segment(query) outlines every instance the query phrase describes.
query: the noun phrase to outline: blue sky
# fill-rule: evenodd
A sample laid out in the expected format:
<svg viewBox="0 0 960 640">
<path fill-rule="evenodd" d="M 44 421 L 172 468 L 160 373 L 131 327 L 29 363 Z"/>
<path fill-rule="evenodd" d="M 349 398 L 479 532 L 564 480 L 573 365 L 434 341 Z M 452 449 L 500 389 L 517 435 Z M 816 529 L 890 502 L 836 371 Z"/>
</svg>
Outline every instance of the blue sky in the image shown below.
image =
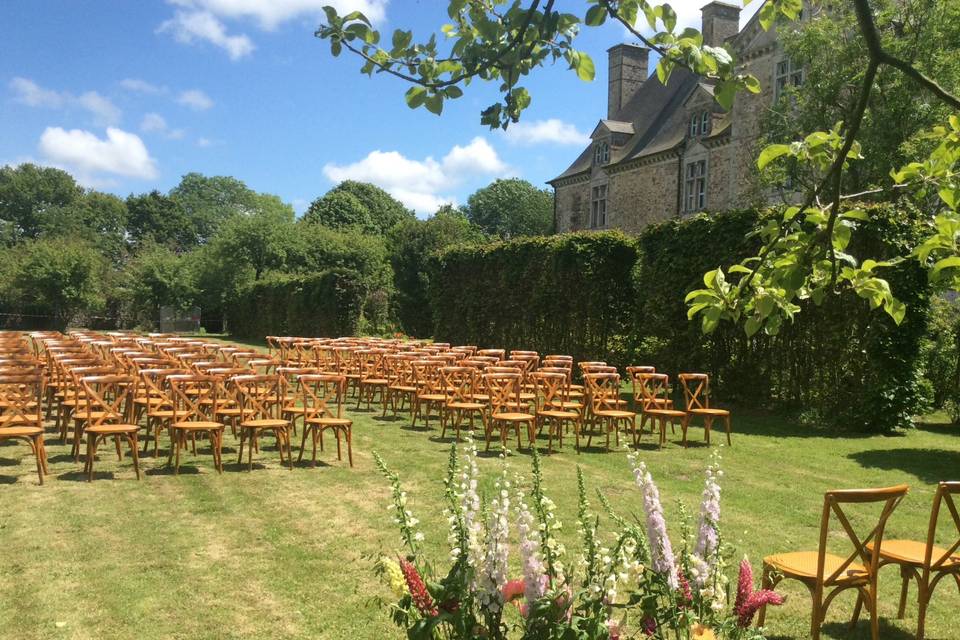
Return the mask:
<svg viewBox="0 0 960 640">
<path fill-rule="evenodd" d="M 539 185 L 563 170 L 578 155 L 586 138 L 606 109 L 606 49 L 627 37 L 623 29 L 613 25 L 583 30 L 576 45 L 594 57 L 598 72 L 594 83 L 584 83 L 562 65 L 543 70 L 524 83 L 534 96 L 521 126 L 507 134 L 489 131 L 479 123 L 479 110 L 496 100 L 495 85 L 472 84 L 463 98 L 447 103 L 442 117 L 405 107 L 403 82 L 382 75 L 371 79 L 359 73 L 359 60 L 347 54 L 333 59 L 327 43 L 312 36 L 326 3 L 365 10 L 383 32 L 402 26 L 425 38 L 446 22 L 446 0 L 31 0 L 0 2 L 0 165 L 29 161 L 66 168 L 85 185 L 124 195 L 155 189 L 168 190 L 187 172 L 235 176 L 256 190 L 277 194 L 300 211 L 340 180 L 350 178 L 378 183 L 424 216 L 446 201 L 463 202 L 471 192 L 498 177 L 519 176 Z M 700 0 L 674 2 L 682 22 L 699 26 Z M 565 0 L 561 9 L 582 13 L 586 5 L 580 0 Z"/>
</svg>

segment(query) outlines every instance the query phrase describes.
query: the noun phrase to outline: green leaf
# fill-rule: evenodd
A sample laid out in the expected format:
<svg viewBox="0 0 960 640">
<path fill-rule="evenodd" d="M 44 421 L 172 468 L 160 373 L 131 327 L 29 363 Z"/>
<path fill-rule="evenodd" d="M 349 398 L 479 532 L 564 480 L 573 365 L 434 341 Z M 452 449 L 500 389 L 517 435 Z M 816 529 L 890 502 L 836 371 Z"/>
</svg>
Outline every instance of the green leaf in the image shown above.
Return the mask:
<svg viewBox="0 0 960 640">
<path fill-rule="evenodd" d="M 746 319 L 744 327 L 747 337 L 752 337 L 758 332 L 762 325 L 761 321 L 752 316 Z"/>
<path fill-rule="evenodd" d="M 584 22 L 589 26 L 600 26 L 605 22 L 608 14 L 606 7 L 602 5 L 594 5 L 587 11 Z"/>
<path fill-rule="evenodd" d="M 672 33 L 676 27 L 677 19 L 676 11 L 668 4 L 663 4 L 661 8 L 661 19 L 667 31 Z"/>
<path fill-rule="evenodd" d="M 941 271 L 948 268 L 955 268 L 960 267 L 960 256 L 949 256 L 951 257 L 943 258 L 935 263 L 931 271 L 931 278 L 937 279 Z"/>
<path fill-rule="evenodd" d="M 412 109 L 418 108 L 419 106 L 423 105 L 426 99 L 426 89 L 421 86 L 413 86 L 405 93 L 405 99 L 408 106 Z"/>
<path fill-rule="evenodd" d="M 791 149 L 789 145 L 781 144 L 774 144 L 772 145 L 768 145 L 760 154 L 757 160 L 757 165 L 759 170 L 763 170 L 769 163 L 778 158 L 791 153 Z"/>
<path fill-rule="evenodd" d="M 424 104 L 429 111 L 437 115 L 442 114 L 443 104 L 443 96 L 440 94 L 433 94 L 425 99 Z"/>
<path fill-rule="evenodd" d="M 586 52 L 580 51 L 577 61 L 576 68 L 576 72 L 579 78 L 584 81 L 592 81 L 595 76 L 595 66 L 593 60 Z"/>
</svg>

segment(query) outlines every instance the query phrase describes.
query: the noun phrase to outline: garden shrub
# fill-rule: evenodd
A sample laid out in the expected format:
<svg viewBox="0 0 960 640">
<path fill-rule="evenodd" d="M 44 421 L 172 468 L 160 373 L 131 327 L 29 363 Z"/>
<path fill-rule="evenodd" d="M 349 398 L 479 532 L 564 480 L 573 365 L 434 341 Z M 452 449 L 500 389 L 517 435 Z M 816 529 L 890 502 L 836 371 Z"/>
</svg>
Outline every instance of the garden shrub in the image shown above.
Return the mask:
<svg viewBox="0 0 960 640">
<path fill-rule="evenodd" d="M 350 269 L 336 268 L 321 272 L 303 275 L 274 275 L 247 285 L 227 307 L 227 316 L 233 335 L 249 338 L 262 338 L 266 335 L 281 335 L 331 337 L 356 334 L 359 330 L 363 308 L 367 295 L 367 288 L 360 274 Z"/>
</svg>

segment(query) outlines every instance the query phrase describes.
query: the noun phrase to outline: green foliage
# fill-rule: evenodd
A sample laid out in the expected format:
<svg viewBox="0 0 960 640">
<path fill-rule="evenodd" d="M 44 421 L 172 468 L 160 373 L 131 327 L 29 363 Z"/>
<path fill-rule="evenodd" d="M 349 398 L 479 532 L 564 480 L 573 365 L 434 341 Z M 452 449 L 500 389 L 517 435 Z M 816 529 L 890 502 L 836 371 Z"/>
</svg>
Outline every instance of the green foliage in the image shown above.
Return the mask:
<svg viewBox="0 0 960 640">
<path fill-rule="evenodd" d="M 430 278 L 429 261 L 437 251 L 456 244 L 479 244 L 485 240 L 483 233 L 460 212 L 450 207 L 439 210 L 436 215 L 424 220 L 413 218 L 401 222 L 392 229 L 388 237 L 388 247 L 396 293 L 395 306 L 397 318 L 401 328 L 406 334 L 416 336 L 431 336 L 433 331 L 433 320 L 429 296 L 429 286 Z"/>
<path fill-rule="evenodd" d="M 455 343 L 537 350 L 542 353 L 565 353 L 580 359 L 604 358 L 621 364 L 628 364 L 616 347 L 631 330 L 635 295 L 632 270 L 638 258 L 636 241 L 618 232 L 572 234 L 522 239 L 480 246 L 457 246 L 442 252 L 431 263 L 430 298 L 434 316 L 434 338 Z"/>
<path fill-rule="evenodd" d="M 498 83 L 502 99 L 481 112 L 481 122 L 492 128 L 505 127 L 517 121 L 532 101 L 528 90 L 517 83 L 538 68 L 563 60 L 579 79 L 590 82 L 596 76 L 595 64 L 588 54 L 572 46 L 582 26 L 599 27 L 610 17 L 660 54 L 656 72 L 664 84 L 678 64 L 715 81 L 717 102 L 729 109 L 736 90 L 760 91 L 756 78 L 736 74 L 733 59 L 726 49 L 704 45 L 702 35 L 694 28 L 678 29 L 676 13 L 669 4 L 656 5 L 643 0 L 586 0 L 585 18 L 553 9 L 554 3 L 533 2 L 525 9 L 519 1 L 507 7 L 477 0 L 448 0 L 448 15 L 452 22 L 441 27 L 442 38 L 432 33 L 429 39 L 415 44 L 412 32 L 396 28 L 388 44 L 381 44 L 381 35 L 362 12 L 356 11 L 341 16 L 333 6 L 324 7 L 326 19 L 314 35 L 329 41 L 332 55 L 338 56 L 345 47 L 363 60 L 361 72 L 370 75 L 383 72 L 399 77 L 411 85 L 404 97 L 410 108 L 422 107 L 439 116 L 446 100 L 461 98 L 465 87 L 476 79 Z M 764 9 L 764 19 L 770 23 L 778 15 L 797 18 L 799 0 L 777 0 Z M 648 37 L 636 29 L 642 13 L 653 35 Z M 450 43 L 448 48 L 438 48 L 438 41 Z"/>
<path fill-rule="evenodd" d="M 360 325 L 363 306 L 368 292 L 361 275 L 349 269 L 335 268 L 327 271 L 300 276 L 276 274 L 247 286 L 229 308 L 228 319 L 232 333 L 237 336 L 260 339 L 265 335 L 338 336 L 356 334 Z"/>
<path fill-rule="evenodd" d="M 83 241 L 57 238 L 26 241 L 8 255 L 12 262 L 10 292 L 13 303 L 27 318 L 23 324 L 30 326 L 49 326 L 58 330 L 65 330 L 69 323 L 82 311 L 97 311 L 104 303 L 104 289 L 108 263 L 95 249 Z M 28 316 L 41 316 L 34 319 Z"/>
<path fill-rule="evenodd" d="M 362 201 L 356 196 L 349 192 L 332 190 L 313 201 L 301 220 L 305 223 L 318 225 L 333 229 L 357 229 L 367 233 L 375 232 L 376 227 L 369 211 Z"/>
<path fill-rule="evenodd" d="M 51 206 L 45 210 L 40 223 L 43 236 L 50 237 L 80 238 L 94 246 L 114 265 L 120 265 L 127 252 L 126 230 L 127 226 L 127 210 L 126 203 L 115 195 L 94 191 L 88 191 L 67 204 Z"/>
<path fill-rule="evenodd" d="M 155 244 L 165 245 L 176 251 L 190 250 L 199 244 L 199 239 L 195 225 L 178 201 L 155 190 L 145 194 L 129 196 L 126 201 L 128 212 L 128 232 L 132 243 L 136 246 Z"/>
<path fill-rule="evenodd" d="M 860 430 L 883 431 L 910 425 L 912 417 L 922 406 L 920 343 L 925 335 L 929 285 L 916 263 L 903 263 L 890 268 L 886 276 L 892 291 L 904 305 L 904 317 L 899 326 L 892 317 L 871 313 L 871 304 L 848 290 L 817 303 L 811 299 L 800 300 L 793 322 L 782 322 L 775 331 L 755 332 L 751 338 L 735 326 L 722 324 L 706 335 L 687 320 L 688 310 L 678 297 L 678 292 L 701 286 L 699 275 L 714 265 L 754 255 L 762 239 L 746 232 L 777 215 L 745 211 L 660 224 L 640 234 L 641 262 L 638 285 L 640 305 L 638 322 L 645 340 L 635 345 L 637 361 L 673 372 L 701 369 L 711 372 L 718 394 L 725 399 L 764 403 L 794 409 L 821 424 Z M 895 256 L 921 235 L 921 214 L 913 209 L 888 206 L 864 207 L 869 221 L 847 248 L 851 255 Z M 735 286 L 743 274 L 734 273 L 732 281 L 718 286 Z"/>
<path fill-rule="evenodd" d="M 186 255 L 179 255 L 166 247 L 161 245 L 145 247 L 130 263 L 124 273 L 134 312 L 140 325 L 151 326 L 159 320 L 160 307 L 170 306 L 180 310 L 185 310 L 196 304 L 198 295 L 197 278 L 193 263 Z"/>
<path fill-rule="evenodd" d="M 924 379 L 929 385 L 930 409 L 947 409 L 954 421 L 960 421 L 960 343 L 960 310 L 956 299 L 937 297 L 931 301 L 928 332 L 921 345 L 921 358 Z"/>
<path fill-rule="evenodd" d="M 176 202 L 191 222 L 201 243 L 206 242 L 213 238 L 224 223 L 237 216 L 254 212 L 258 209 L 257 194 L 243 182 L 233 177 L 219 176 L 208 177 L 198 173 L 192 172 L 183 176 L 179 184 L 168 193 L 169 197 Z"/>
<path fill-rule="evenodd" d="M 381 188 L 369 183 L 347 180 L 337 185 L 330 193 L 348 193 L 356 197 L 363 205 L 368 213 L 375 232 L 385 234 L 397 224 L 403 221 L 415 219 L 414 213 Z"/>
<path fill-rule="evenodd" d="M 528 181 L 516 178 L 499 179 L 475 192 L 469 197 L 465 212 L 468 219 L 486 233 L 492 236 L 507 239 L 514 237 L 533 235 L 545 235 L 553 232 L 553 196 L 550 191 L 537 188 Z"/>
<path fill-rule="evenodd" d="M 82 190 L 71 175 L 61 170 L 27 163 L 16 166 L 0 166 L 0 241 L 9 245 L 23 239 L 30 239 L 38 237 L 42 230 L 45 213 L 52 208 L 68 206 L 82 196 Z"/>
</svg>

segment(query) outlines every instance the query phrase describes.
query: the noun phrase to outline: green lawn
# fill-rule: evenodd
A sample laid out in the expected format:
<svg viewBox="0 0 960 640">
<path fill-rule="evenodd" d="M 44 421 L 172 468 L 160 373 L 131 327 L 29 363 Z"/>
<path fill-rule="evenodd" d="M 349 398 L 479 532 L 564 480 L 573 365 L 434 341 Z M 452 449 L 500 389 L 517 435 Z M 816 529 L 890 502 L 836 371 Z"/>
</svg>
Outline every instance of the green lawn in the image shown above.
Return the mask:
<svg viewBox="0 0 960 640">
<path fill-rule="evenodd" d="M 254 472 L 241 471 L 236 462 L 236 444 L 228 435 L 225 444 L 226 473 L 218 477 L 208 455 L 188 458 L 179 478 L 169 474 L 162 459 L 145 458 L 146 477 L 137 483 L 127 458 L 119 464 L 108 446 L 101 451 L 96 482 L 87 485 L 65 446 L 50 439 L 51 476 L 40 487 L 26 445 L 0 445 L 0 638 L 141 638 L 400 638 L 373 599 L 388 592 L 372 574 L 370 555 L 397 549 L 398 540 L 386 508 L 389 490 L 372 463 L 375 449 L 401 473 L 437 558 L 445 553 L 441 497 L 449 444 L 439 440 L 439 430 L 410 430 L 407 420 L 380 419 L 379 413 L 349 411 L 355 422 L 355 469 L 327 451 L 318 467 L 281 468 L 272 444 L 257 457 Z M 835 438 L 768 416 L 734 412 L 734 447 L 724 450 L 724 527 L 726 539 L 758 564 L 765 553 L 815 547 L 822 494 L 826 489 L 908 483 L 912 492 L 890 521 L 887 535 L 923 537 L 935 480 L 960 477 L 960 430 L 944 426 L 927 426 L 905 436 Z M 575 547 L 576 465 L 582 466 L 591 489 L 599 486 L 622 512 L 638 512 L 641 503 L 623 453 L 594 450 L 577 455 L 571 445 L 544 461 L 546 483 L 564 521 L 568 548 Z M 656 475 L 669 517 L 680 499 L 695 511 L 710 450 L 703 445 L 684 450 L 674 442 L 657 452 L 648 435 L 642 456 Z M 786 583 L 787 605 L 769 612 L 768 629 L 771 638 L 808 638 L 809 598 L 802 585 Z M 889 568 L 881 576 L 882 638 L 913 638 L 916 609 L 912 593 L 906 621 L 895 620 L 899 584 L 897 570 Z M 954 583 L 944 580 L 928 617 L 928 638 L 958 638 L 955 620 L 960 598 Z M 846 629 L 853 598 L 849 593 L 835 601 L 825 627 L 826 638 L 869 638 L 865 621 L 850 635 Z M 521 452 L 510 459 L 514 470 L 528 471 L 529 456 Z M 498 462 L 494 456 L 480 461 L 491 477 Z"/>
</svg>

